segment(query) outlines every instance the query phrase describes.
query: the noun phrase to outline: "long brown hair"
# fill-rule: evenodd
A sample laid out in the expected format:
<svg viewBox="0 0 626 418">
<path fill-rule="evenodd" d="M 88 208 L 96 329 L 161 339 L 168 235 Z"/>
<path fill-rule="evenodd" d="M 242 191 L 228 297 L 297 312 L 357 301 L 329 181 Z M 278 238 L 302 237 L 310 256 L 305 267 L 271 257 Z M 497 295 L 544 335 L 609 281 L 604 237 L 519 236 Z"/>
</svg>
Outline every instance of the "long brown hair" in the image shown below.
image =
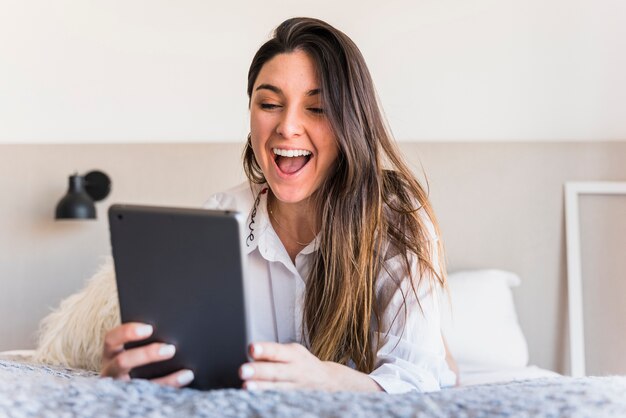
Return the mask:
<svg viewBox="0 0 626 418">
<path fill-rule="evenodd" d="M 310 275 L 307 281 L 303 319 L 310 351 L 322 360 L 347 364 L 351 359 L 359 371 L 368 373 L 373 370 L 377 341 L 373 340 L 372 323 L 380 324 L 380 312 L 375 296 L 376 281 L 391 254 L 401 255 L 405 275 L 393 278 L 399 289 L 403 280 L 410 280 L 415 297 L 422 278 L 445 285 L 446 278 L 443 246 L 440 240 L 434 242 L 427 229 L 427 222 L 432 222 L 438 235 L 439 229 L 426 193 L 403 160 L 386 125 L 379 106 L 370 73 L 358 48 L 346 35 L 323 21 L 310 18 L 293 18 L 284 22 L 276 29 L 272 38 L 260 47 L 250 66 L 247 91 L 250 99 L 257 76 L 264 64 L 278 54 L 304 50 L 314 61 L 321 90 L 323 107 L 337 140 L 340 151 L 334 172 L 325 181 L 314 196 L 321 222 L 320 243 Z M 265 184 L 264 175 L 254 156 L 249 136 L 243 155 L 245 173 L 252 184 Z M 432 257 L 437 249 L 439 269 L 435 268 Z M 413 271 L 411 260 L 416 258 L 419 272 Z M 421 209 L 427 216 L 419 215 Z"/>
</svg>

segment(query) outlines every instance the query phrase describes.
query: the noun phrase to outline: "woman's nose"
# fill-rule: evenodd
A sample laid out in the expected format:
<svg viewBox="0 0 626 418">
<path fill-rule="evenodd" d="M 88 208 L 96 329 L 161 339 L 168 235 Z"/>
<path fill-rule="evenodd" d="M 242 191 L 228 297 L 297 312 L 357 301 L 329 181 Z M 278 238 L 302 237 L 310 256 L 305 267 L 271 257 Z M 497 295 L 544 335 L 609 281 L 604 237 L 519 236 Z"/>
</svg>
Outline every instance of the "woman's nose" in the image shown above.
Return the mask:
<svg viewBox="0 0 626 418">
<path fill-rule="evenodd" d="M 282 116 L 276 129 L 276 132 L 281 136 L 287 139 L 298 136 L 302 134 L 304 130 L 302 116 L 297 109 L 291 109 L 287 108 L 282 114 Z"/>
</svg>

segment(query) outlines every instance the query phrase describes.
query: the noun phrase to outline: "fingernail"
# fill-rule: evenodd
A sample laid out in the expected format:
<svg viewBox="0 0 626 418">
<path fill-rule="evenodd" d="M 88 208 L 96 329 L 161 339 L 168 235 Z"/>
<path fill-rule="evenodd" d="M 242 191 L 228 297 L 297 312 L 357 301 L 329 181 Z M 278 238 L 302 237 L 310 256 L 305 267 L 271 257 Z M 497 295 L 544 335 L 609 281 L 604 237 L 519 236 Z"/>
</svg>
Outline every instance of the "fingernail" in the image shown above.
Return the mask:
<svg viewBox="0 0 626 418">
<path fill-rule="evenodd" d="M 261 345 L 259 344 L 253 344 L 252 348 L 254 356 L 255 355 L 260 355 L 263 353 L 263 349 Z"/>
<path fill-rule="evenodd" d="M 246 385 L 246 389 L 249 390 L 254 390 L 258 389 L 258 385 L 254 382 L 247 382 Z"/>
<path fill-rule="evenodd" d="M 174 355 L 176 351 L 176 349 L 174 345 L 167 344 L 160 347 L 158 354 L 163 357 L 168 357 Z"/>
<path fill-rule="evenodd" d="M 182 372 L 177 376 L 177 382 L 181 385 L 186 385 L 193 381 L 194 377 L 195 377 L 193 371 L 189 370 L 186 370 Z"/>
<path fill-rule="evenodd" d="M 151 335 L 153 331 L 153 327 L 150 325 L 141 325 L 143 326 L 138 326 L 135 328 L 135 332 L 137 336 L 141 337 L 145 337 Z"/>
<path fill-rule="evenodd" d="M 241 368 L 241 375 L 242 379 L 246 379 L 253 376 L 254 374 L 254 368 L 249 365 L 243 365 Z"/>
</svg>

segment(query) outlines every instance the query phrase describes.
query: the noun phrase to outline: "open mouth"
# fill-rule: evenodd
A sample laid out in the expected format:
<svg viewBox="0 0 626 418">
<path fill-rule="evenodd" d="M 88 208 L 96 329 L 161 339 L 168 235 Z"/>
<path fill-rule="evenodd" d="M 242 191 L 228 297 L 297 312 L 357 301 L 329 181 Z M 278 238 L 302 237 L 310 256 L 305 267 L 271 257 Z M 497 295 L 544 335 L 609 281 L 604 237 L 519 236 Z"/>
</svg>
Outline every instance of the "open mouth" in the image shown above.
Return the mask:
<svg viewBox="0 0 626 418">
<path fill-rule="evenodd" d="M 275 157 L 274 160 L 277 166 L 282 173 L 290 175 L 298 172 L 309 162 L 312 157 L 311 151 L 300 149 L 289 149 L 272 148 Z"/>
</svg>

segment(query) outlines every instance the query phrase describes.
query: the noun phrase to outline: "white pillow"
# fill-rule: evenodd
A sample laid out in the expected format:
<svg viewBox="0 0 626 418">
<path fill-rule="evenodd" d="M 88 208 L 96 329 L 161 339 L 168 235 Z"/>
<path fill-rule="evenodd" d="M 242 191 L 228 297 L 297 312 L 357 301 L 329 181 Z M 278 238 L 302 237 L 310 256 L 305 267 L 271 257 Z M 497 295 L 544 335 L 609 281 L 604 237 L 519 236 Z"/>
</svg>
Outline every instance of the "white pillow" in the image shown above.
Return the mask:
<svg viewBox="0 0 626 418">
<path fill-rule="evenodd" d="M 451 309 L 444 295 L 442 306 L 442 329 L 452 354 L 456 360 L 461 371 L 480 371 L 514 367 L 525 367 L 528 363 L 528 349 L 526 341 L 518 322 L 510 287 L 520 285 L 520 279 L 515 273 L 499 270 L 474 270 L 454 272 L 448 276 L 450 295 L 452 305 Z"/>
</svg>

